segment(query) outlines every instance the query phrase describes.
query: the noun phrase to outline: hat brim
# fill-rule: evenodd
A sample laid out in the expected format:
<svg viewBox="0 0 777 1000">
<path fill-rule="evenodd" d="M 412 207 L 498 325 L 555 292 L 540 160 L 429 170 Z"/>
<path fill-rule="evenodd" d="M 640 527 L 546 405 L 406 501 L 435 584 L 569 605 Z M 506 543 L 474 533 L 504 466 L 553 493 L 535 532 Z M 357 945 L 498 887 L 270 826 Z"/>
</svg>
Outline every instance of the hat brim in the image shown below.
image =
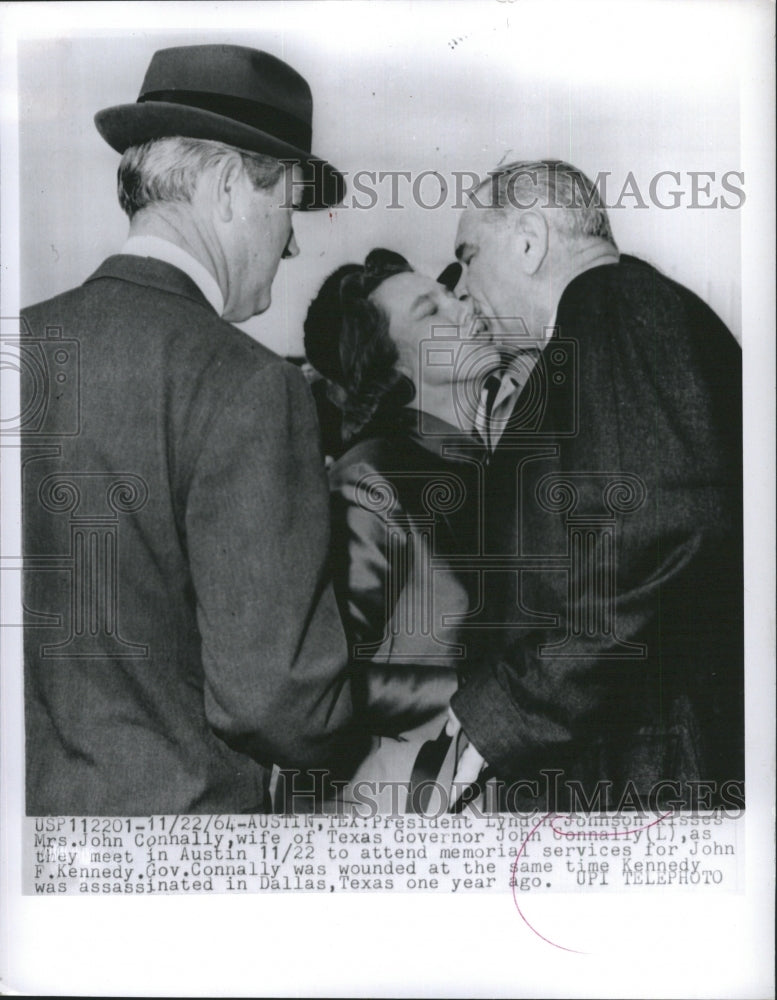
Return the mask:
<svg viewBox="0 0 777 1000">
<path fill-rule="evenodd" d="M 293 193 L 295 206 L 303 210 L 325 209 L 339 204 L 344 199 L 346 184 L 343 175 L 328 162 L 260 130 L 227 117 L 197 108 L 166 102 L 150 101 L 109 107 L 96 113 L 94 120 L 99 133 L 114 150 L 122 154 L 130 147 L 158 138 L 177 136 L 218 141 L 246 150 L 297 163 L 303 171 L 304 184 L 295 185 Z"/>
</svg>

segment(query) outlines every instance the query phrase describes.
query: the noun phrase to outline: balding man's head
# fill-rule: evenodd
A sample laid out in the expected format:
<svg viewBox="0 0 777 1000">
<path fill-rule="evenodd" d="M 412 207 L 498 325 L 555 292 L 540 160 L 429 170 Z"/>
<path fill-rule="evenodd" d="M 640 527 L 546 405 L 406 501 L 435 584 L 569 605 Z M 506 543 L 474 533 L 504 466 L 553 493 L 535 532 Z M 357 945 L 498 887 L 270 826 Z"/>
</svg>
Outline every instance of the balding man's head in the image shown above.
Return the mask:
<svg viewBox="0 0 777 1000">
<path fill-rule="evenodd" d="M 542 336 L 543 325 L 550 322 L 562 291 L 571 278 L 600 258 L 618 258 L 606 210 L 595 187 L 581 171 L 562 161 L 519 161 L 493 170 L 489 179 L 474 193 L 458 227 L 455 253 L 464 267 L 460 289 L 472 297 L 476 310 L 489 321 L 494 338 L 505 344 L 528 329 L 534 336 Z"/>
<path fill-rule="evenodd" d="M 165 136 L 125 150 L 118 172 L 119 201 L 130 219 L 132 235 L 157 235 L 182 247 L 207 268 L 219 284 L 224 298 L 224 318 L 239 323 L 268 309 L 271 301 L 271 288 L 280 260 L 298 254 L 291 217 L 292 207 L 286 201 L 286 170 L 297 171 L 270 156 L 237 148 L 219 141 Z"/>
<path fill-rule="evenodd" d="M 517 161 L 492 170 L 489 177 L 475 192 L 478 202 L 491 207 L 498 213 L 522 212 L 529 210 L 542 211 L 560 235 L 573 239 L 600 238 L 615 244 L 606 210 L 597 188 L 581 170 L 564 161 L 544 160 L 540 161 Z"/>
</svg>

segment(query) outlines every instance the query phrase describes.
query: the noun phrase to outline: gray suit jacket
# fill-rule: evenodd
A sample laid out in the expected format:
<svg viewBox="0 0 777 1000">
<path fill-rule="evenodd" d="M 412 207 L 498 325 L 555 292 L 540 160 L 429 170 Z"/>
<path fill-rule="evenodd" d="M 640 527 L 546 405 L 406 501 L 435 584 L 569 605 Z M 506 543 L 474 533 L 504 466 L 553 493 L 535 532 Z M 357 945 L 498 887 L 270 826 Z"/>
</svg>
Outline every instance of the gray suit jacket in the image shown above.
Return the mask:
<svg viewBox="0 0 777 1000">
<path fill-rule="evenodd" d="M 353 729 L 346 645 L 326 569 L 329 534 L 328 491 L 317 443 L 316 417 L 307 384 L 299 372 L 215 314 L 194 283 L 178 269 L 154 259 L 121 255 L 109 258 L 84 285 L 26 311 L 23 343 L 35 377 L 23 379 L 23 514 L 24 520 L 27 809 L 29 814 L 132 814 L 259 811 L 267 806 L 269 763 L 346 771 L 364 749 Z"/>
</svg>

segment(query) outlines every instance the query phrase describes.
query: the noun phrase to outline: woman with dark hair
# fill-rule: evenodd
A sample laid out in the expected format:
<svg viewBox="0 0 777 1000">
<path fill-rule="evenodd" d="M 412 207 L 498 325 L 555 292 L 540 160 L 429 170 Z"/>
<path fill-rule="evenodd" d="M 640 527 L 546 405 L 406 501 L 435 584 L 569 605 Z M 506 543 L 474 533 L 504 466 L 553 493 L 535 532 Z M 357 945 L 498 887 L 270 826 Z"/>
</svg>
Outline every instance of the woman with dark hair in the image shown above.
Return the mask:
<svg viewBox="0 0 777 1000">
<path fill-rule="evenodd" d="M 477 552 L 483 450 L 471 429 L 483 381 L 500 361 L 492 345 L 480 338 L 481 328 L 468 303 L 458 300 L 444 285 L 413 270 L 403 256 L 386 250 L 373 250 L 362 265 L 345 264 L 328 277 L 310 307 L 305 322 L 306 358 L 328 382 L 328 396 L 340 406 L 345 451 L 330 468 L 333 524 L 332 548 L 336 590 L 351 649 L 360 707 L 374 736 L 373 749 L 352 781 L 408 782 L 420 745 L 440 732 L 468 650 L 456 621 L 478 607 L 477 574 L 462 567 L 462 557 Z M 381 811 L 404 805 L 389 788 L 379 799 Z"/>
</svg>

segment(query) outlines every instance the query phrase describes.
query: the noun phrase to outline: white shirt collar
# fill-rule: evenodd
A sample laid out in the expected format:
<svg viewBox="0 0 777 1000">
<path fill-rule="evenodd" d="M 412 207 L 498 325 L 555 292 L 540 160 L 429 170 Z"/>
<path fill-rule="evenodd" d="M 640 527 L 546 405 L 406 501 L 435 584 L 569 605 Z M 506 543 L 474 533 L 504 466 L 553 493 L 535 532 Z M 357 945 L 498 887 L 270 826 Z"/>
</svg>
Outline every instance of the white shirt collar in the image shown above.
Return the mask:
<svg viewBox="0 0 777 1000">
<path fill-rule="evenodd" d="M 544 327 L 542 341 L 533 345 L 535 350 L 522 353 L 508 363 L 501 376 L 501 384 L 492 403 L 492 414 L 497 414 L 501 409 L 504 415 L 501 421 L 501 429 L 497 417 L 492 417 L 495 430 L 493 437 L 495 442 L 499 440 L 501 430 L 506 422 L 511 408 L 506 409 L 504 404 L 519 393 L 525 385 L 539 357 L 556 331 L 558 310 L 558 304 L 551 317 Z M 590 265 L 586 270 L 606 264 L 619 263 L 619 253 L 613 249 L 614 252 L 605 254 Z"/>
<path fill-rule="evenodd" d="M 128 237 L 119 253 L 145 257 L 151 257 L 168 263 L 187 274 L 197 286 L 219 316 L 223 315 L 224 301 L 220 287 L 212 275 L 194 256 L 175 244 L 163 238 L 149 235 L 137 235 Z"/>
</svg>

